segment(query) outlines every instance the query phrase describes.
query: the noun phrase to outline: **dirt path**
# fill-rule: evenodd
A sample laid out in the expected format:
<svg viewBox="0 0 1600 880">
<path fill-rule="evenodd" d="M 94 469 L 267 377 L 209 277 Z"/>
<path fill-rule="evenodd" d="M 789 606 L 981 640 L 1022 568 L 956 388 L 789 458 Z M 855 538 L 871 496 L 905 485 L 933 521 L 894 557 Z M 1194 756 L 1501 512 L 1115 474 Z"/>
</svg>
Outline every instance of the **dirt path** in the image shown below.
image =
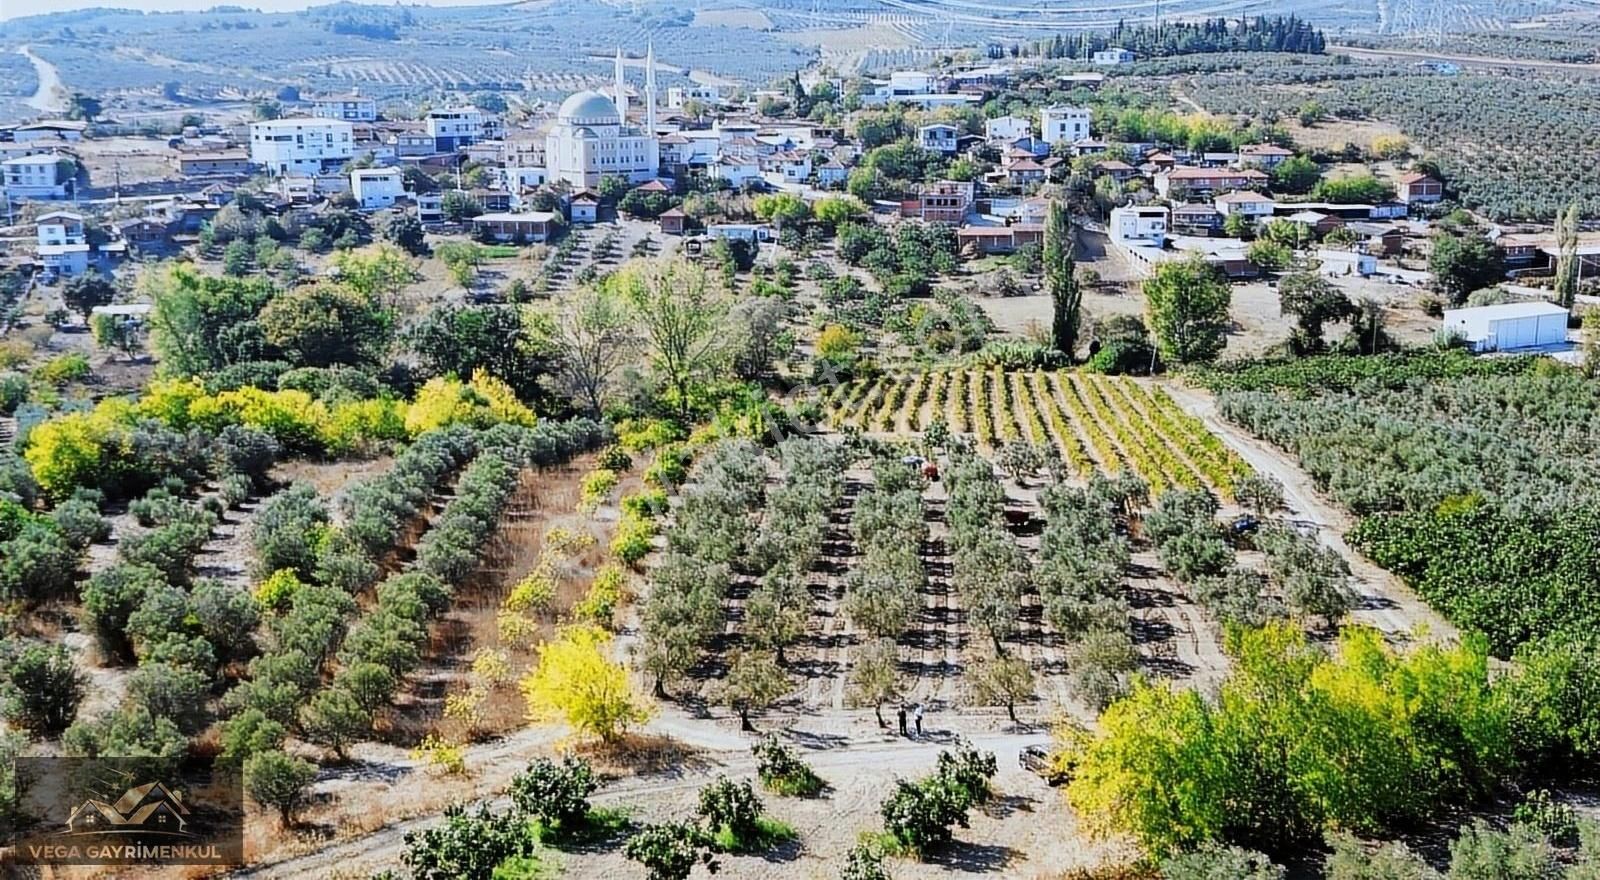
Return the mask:
<svg viewBox="0 0 1600 880">
<path fill-rule="evenodd" d="M 34 66 L 38 82 L 34 94 L 23 101 L 28 105 L 44 113 L 63 113 L 67 108 L 63 98 L 64 90 L 57 68 L 51 63 L 33 53 L 30 46 L 22 45 L 15 51 L 28 59 Z"/>
<path fill-rule="evenodd" d="M 1392 58 L 1410 58 L 1447 61 L 1463 64 L 1472 64 L 1499 67 L 1527 67 L 1579 71 L 1589 73 L 1600 71 L 1600 64 L 1533 59 L 1504 58 L 1466 54 L 1441 53 L 1422 50 L 1388 49 L 1373 49 L 1343 45 L 1330 45 L 1326 48 L 1331 53 L 1345 54 L 1359 58 L 1379 59 Z"/>
<path fill-rule="evenodd" d="M 896 778 L 909 778 L 930 771 L 938 750 L 963 734 L 978 747 L 995 752 L 1000 770 L 995 783 L 1001 797 L 982 812 L 974 812 L 971 831 L 957 830 L 959 843 L 933 862 L 899 866 L 904 876 L 1047 876 L 1049 872 L 1098 863 L 1119 850 L 1086 842 L 1072 831 L 1077 823 L 1059 795 L 1017 767 L 1020 749 L 1048 740 L 1043 732 L 1011 732 L 995 728 L 995 719 L 929 714 L 923 742 L 882 734 L 871 720 L 870 710 L 807 715 L 784 733 L 832 788 L 822 799 L 802 800 L 765 796 L 768 811 L 793 824 L 802 835 L 797 848 L 765 857 L 728 857 L 719 877 L 768 878 L 832 875 L 859 832 L 878 826 L 877 807 Z M 630 807 L 637 822 L 686 817 L 694 792 L 720 774 L 747 779 L 755 771 L 748 738 L 728 725 L 709 722 L 668 707 L 645 727 L 645 734 L 668 737 L 696 751 L 677 767 L 611 782 L 594 797 L 596 804 Z M 334 843 L 319 851 L 236 872 L 231 876 L 256 878 L 363 877 L 383 868 L 398 866 L 406 834 L 438 823 L 437 813 L 396 822 L 364 836 Z M 496 808 L 508 807 L 507 798 L 495 796 L 511 773 L 535 755 L 549 754 L 560 733 L 553 729 L 524 730 L 502 741 L 469 748 L 468 764 L 483 771 L 478 796 L 492 796 Z M 564 855 L 568 876 L 633 876 L 638 872 L 614 846 Z M 383 769 L 396 780 L 417 770 L 403 757 Z M 336 783 L 326 778 L 316 784 L 320 792 Z"/>
<path fill-rule="evenodd" d="M 1454 639 L 1459 635 L 1455 628 L 1418 598 L 1398 577 L 1367 560 L 1347 544 L 1343 536 L 1355 523 L 1349 514 L 1319 494 L 1309 477 L 1287 453 L 1248 434 L 1219 416 L 1212 394 L 1170 382 L 1162 385 L 1182 409 L 1201 419 L 1207 428 L 1237 452 L 1253 469 L 1278 481 L 1283 487 L 1284 498 L 1292 520 L 1315 529 L 1319 542 L 1337 551 L 1349 564 L 1361 601 L 1350 617 L 1357 622 L 1373 626 L 1392 637 L 1405 638 L 1419 631 Z"/>
</svg>

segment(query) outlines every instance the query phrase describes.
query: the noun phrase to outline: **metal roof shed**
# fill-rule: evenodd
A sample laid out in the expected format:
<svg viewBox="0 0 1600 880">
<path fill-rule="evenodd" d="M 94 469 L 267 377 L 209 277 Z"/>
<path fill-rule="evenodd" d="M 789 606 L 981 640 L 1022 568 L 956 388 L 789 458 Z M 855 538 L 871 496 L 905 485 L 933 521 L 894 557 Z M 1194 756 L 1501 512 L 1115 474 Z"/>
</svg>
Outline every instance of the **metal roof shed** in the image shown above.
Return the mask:
<svg viewBox="0 0 1600 880">
<path fill-rule="evenodd" d="M 1443 327 L 1460 333 L 1474 351 L 1503 351 L 1561 345 L 1567 341 L 1568 310 L 1554 303 L 1535 300 L 1480 307 L 1446 310 L 1443 316 Z"/>
</svg>

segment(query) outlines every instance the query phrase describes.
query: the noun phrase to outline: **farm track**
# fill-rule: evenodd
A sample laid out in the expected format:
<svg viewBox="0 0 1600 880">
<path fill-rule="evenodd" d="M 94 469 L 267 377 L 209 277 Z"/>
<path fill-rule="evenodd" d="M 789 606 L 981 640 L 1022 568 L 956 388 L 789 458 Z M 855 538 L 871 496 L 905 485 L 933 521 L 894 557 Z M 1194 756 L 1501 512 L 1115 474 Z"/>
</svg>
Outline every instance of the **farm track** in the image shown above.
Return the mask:
<svg viewBox="0 0 1600 880">
<path fill-rule="evenodd" d="M 1284 500 L 1291 519 L 1314 530 L 1320 543 L 1338 552 L 1349 564 L 1360 599 L 1350 619 L 1382 630 L 1390 639 L 1404 641 L 1419 634 L 1448 639 L 1460 638 L 1458 630 L 1419 598 L 1398 577 L 1357 553 L 1342 537 L 1354 524 L 1353 518 L 1339 506 L 1321 496 L 1310 478 L 1290 455 L 1224 420 L 1216 410 L 1215 399 L 1207 392 L 1172 384 L 1164 386 L 1181 409 L 1198 419 L 1257 472 L 1277 480 L 1283 488 Z"/>
</svg>

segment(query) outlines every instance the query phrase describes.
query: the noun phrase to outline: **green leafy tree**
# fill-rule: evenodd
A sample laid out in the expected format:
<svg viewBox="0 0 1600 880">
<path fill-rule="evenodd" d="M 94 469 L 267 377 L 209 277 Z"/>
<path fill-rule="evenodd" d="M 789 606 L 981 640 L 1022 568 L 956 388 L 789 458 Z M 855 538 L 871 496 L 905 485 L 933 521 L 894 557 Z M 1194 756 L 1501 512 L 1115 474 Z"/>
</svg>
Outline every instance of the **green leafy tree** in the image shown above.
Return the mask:
<svg viewBox="0 0 1600 880">
<path fill-rule="evenodd" d="M 414 215 L 403 211 L 397 211 L 383 215 L 378 222 L 379 235 L 386 241 L 399 247 L 412 256 L 423 256 L 428 252 L 423 225 Z"/>
<path fill-rule="evenodd" d="M 386 354 L 391 337 L 392 317 L 373 298 L 344 285 L 313 284 L 299 286 L 278 295 L 269 301 L 259 317 L 260 326 L 267 341 L 306 366 L 324 367 L 339 364 L 353 365 L 376 363 Z"/>
<path fill-rule="evenodd" d="M 731 658 L 728 672 L 722 682 L 720 691 L 723 701 L 739 715 L 742 730 L 752 733 L 755 729 L 750 719 L 752 713 L 763 711 L 773 705 L 791 689 L 792 683 L 773 653 L 765 651 L 738 651 Z"/>
<path fill-rule="evenodd" d="M 1147 301 L 1148 321 L 1163 359 L 1178 364 L 1202 363 L 1215 359 L 1225 346 L 1231 300 L 1231 290 L 1219 271 L 1197 256 L 1184 260 L 1161 263 L 1144 283 L 1143 290 Z"/>
<path fill-rule="evenodd" d="M 372 716 L 357 698 L 347 690 L 335 687 L 319 692 L 301 711 L 301 726 L 311 740 L 331 748 L 339 760 L 345 760 L 347 747 L 371 731 Z"/>
<path fill-rule="evenodd" d="M 524 770 L 513 777 L 509 790 L 512 802 L 517 811 L 550 827 L 571 831 L 587 818 L 591 808 L 588 799 L 599 786 L 589 763 L 567 756 L 559 763 L 544 758 L 536 759 Z"/>
<path fill-rule="evenodd" d="M 281 825 L 286 828 L 293 826 L 293 810 L 300 804 L 306 789 L 315 777 L 316 769 L 312 764 L 277 750 L 259 751 L 246 759 L 243 766 L 244 790 L 260 805 L 277 810 Z"/>
<path fill-rule="evenodd" d="M 1290 345 L 1297 354 L 1313 354 L 1325 350 L 1324 328 L 1326 324 L 1350 320 L 1356 313 L 1356 306 L 1343 292 L 1318 274 L 1306 272 L 1287 275 L 1279 281 L 1280 311 L 1296 318 L 1296 326 L 1291 335 Z"/>
<path fill-rule="evenodd" d="M 700 383 L 709 379 L 724 361 L 728 341 L 723 333 L 729 304 L 712 291 L 704 271 L 697 266 L 680 262 L 659 264 L 648 270 L 622 274 L 619 283 L 644 330 L 654 368 L 672 392 L 680 417 L 688 421 L 695 389 Z"/>
<path fill-rule="evenodd" d="M 1498 250 L 1488 239 L 1479 236 L 1445 234 L 1434 241 L 1429 267 L 1434 276 L 1436 287 L 1455 305 L 1463 304 L 1470 293 L 1498 282 L 1504 277 L 1504 265 Z"/>
<path fill-rule="evenodd" d="M 1074 233 L 1068 207 L 1064 200 L 1056 199 L 1051 202 L 1046 222 L 1043 258 L 1046 288 L 1051 297 L 1052 307 L 1051 341 L 1053 346 L 1071 359 L 1075 356 L 1081 324 L 1082 293 L 1074 271 Z"/>
<path fill-rule="evenodd" d="M 450 190 L 441 197 L 440 208 L 442 216 L 449 222 L 459 223 L 480 215 L 484 213 L 482 205 L 467 192 L 460 190 Z"/>
<path fill-rule="evenodd" d="M 116 288 L 113 283 L 98 272 L 92 270 L 69 280 L 62 287 L 61 296 L 67 307 L 81 315 L 86 324 L 90 321 L 92 310 L 97 306 L 110 305 L 116 293 Z"/>
</svg>

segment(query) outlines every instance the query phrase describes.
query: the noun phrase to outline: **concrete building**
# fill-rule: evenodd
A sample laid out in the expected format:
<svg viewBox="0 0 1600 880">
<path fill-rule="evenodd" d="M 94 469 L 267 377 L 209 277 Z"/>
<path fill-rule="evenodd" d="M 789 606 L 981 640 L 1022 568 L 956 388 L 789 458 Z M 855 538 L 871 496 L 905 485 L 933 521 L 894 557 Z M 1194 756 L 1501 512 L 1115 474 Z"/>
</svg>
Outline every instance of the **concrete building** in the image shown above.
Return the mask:
<svg viewBox="0 0 1600 880">
<path fill-rule="evenodd" d="M 361 95 L 357 90 L 347 94 L 335 94 L 320 96 L 312 99 L 312 116 L 317 118 L 334 119 L 355 122 L 371 122 L 377 119 L 377 105 L 374 98 Z"/>
<path fill-rule="evenodd" d="M 688 101 L 698 101 L 704 104 L 714 106 L 720 103 L 721 99 L 720 90 L 717 86 L 696 84 L 690 86 L 667 88 L 666 105 L 669 109 L 682 109 Z"/>
<path fill-rule="evenodd" d="M 404 178 L 400 168 L 364 168 L 351 171 L 351 192 L 362 210 L 375 210 L 390 207 L 405 194 Z"/>
<path fill-rule="evenodd" d="M 343 164 L 353 157 L 354 141 L 352 124 L 344 121 L 303 117 L 257 122 L 250 125 L 250 162 L 274 175 L 302 175 L 319 173 L 329 166 Z"/>
<path fill-rule="evenodd" d="M 87 126 L 85 122 L 73 120 L 45 120 L 17 126 L 13 131 L 13 140 L 18 143 L 57 140 L 68 142 L 82 141 Z"/>
<path fill-rule="evenodd" d="M 1330 277 L 1348 277 L 1352 276 L 1367 277 L 1376 273 L 1377 261 L 1375 256 L 1364 252 L 1329 249 L 1317 249 L 1316 256 L 1319 262 L 1319 274 Z"/>
<path fill-rule="evenodd" d="M 960 130 L 957 126 L 945 123 L 932 123 L 918 127 L 918 144 L 925 150 L 945 155 L 952 155 L 956 153 Z"/>
<path fill-rule="evenodd" d="M 43 272 L 50 277 L 74 277 L 84 274 L 88 268 L 90 247 L 86 239 L 83 215 L 73 212 L 59 211 L 41 215 L 36 222 L 37 253 Z"/>
<path fill-rule="evenodd" d="M 72 188 L 71 171 L 66 169 L 73 164 L 69 157 L 49 153 L 12 158 L 0 162 L 0 180 L 9 199 L 63 199 L 70 195 Z"/>
<path fill-rule="evenodd" d="M 474 107 L 463 106 L 430 110 L 425 121 L 427 134 L 434 140 L 434 152 L 450 152 L 483 139 L 485 127 L 483 113 Z"/>
<path fill-rule="evenodd" d="M 500 242 L 527 243 L 545 242 L 550 237 L 556 224 L 556 214 L 549 212 L 528 212 L 524 213 L 486 213 L 471 219 L 475 234 Z"/>
<path fill-rule="evenodd" d="M 1113 209 L 1110 213 L 1107 231 L 1115 241 L 1128 245 L 1144 245 L 1159 248 L 1164 245 L 1169 227 L 1169 213 L 1166 208 L 1154 206 L 1126 206 Z"/>
<path fill-rule="evenodd" d="M 1133 63 L 1136 59 L 1135 53 L 1122 48 L 1111 48 L 1105 50 L 1097 51 L 1092 54 L 1091 60 L 1093 64 L 1103 66 L 1113 66 Z"/>
<path fill-rule="evenodd" d="M 1032 126 L 1030 120 L 1021 116 L 1004 116 L 985 120 L 985 136 L 987 140 L 1009 143 L 1032 135 Z"/>
<path fill-rule="evenodd" d="M 1089 138 L 1091 113 L 1089 109 L 1059 105 L 1041 109 L 1041 136 L 1043 140 L 1052 145 L 1060 142 L 1075 143 Z"/>
</svg>

